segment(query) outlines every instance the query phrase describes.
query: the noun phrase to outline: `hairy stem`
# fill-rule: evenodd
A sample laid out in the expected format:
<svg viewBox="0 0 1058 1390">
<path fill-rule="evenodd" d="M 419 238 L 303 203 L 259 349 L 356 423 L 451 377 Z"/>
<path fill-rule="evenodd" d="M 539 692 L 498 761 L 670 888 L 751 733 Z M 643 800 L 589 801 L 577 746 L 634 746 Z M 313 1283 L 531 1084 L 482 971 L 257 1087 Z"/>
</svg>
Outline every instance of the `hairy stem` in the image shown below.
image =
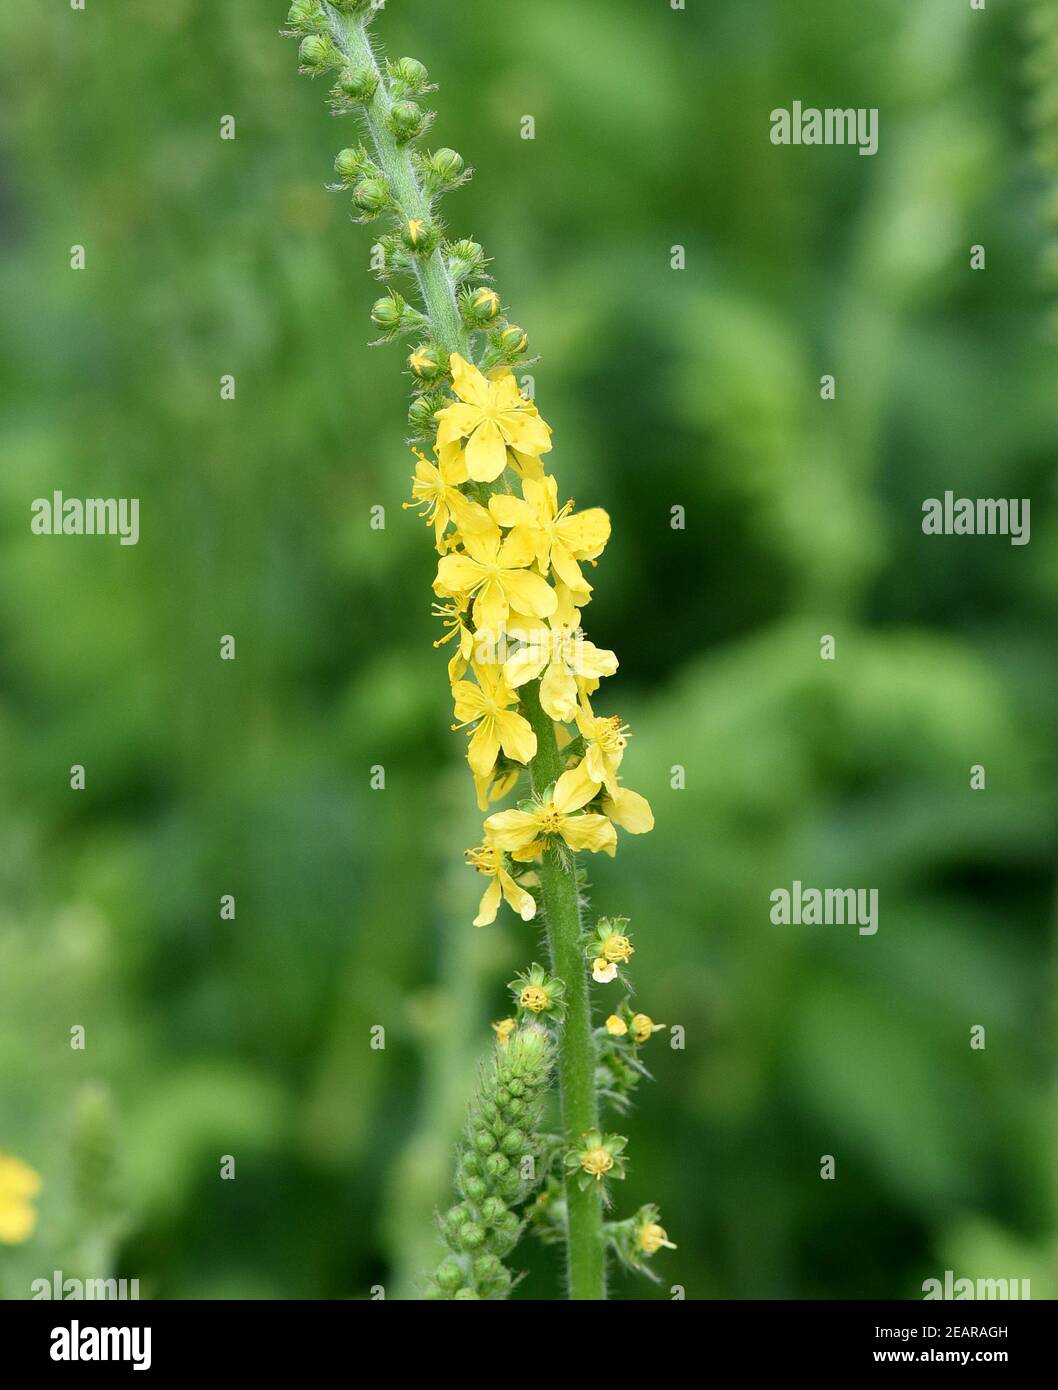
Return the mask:
<svg viewBox="0 0 1058 1390">
<path fill-rule="evenodd" d="M 362 19 L 341 15 L 331 11 L 333 35 L 336 45 L 353 68 L 373 68 L 380 78 L 374 96 L 363 108 L 363 115 L 377 160 L 406 218 L 429 218 L 430 206 L 406 148 L 401 145 L 385 123 L 393 105 L 388 84 L 378 64 Z M 428 257 L 416 259 L 415 269 L 420 291 L 437 340 L 447 351 L 469 356 L 466 332 L 460 317 L 453 284 L 441 249 L 437 248 Z"/>
<path fill-rule="evenodd" d="M 558 1061 L 563 1131 L 567 1149 L 578 1145 L 584 1133 L 598 1126 L 598 1107 L 595 1082 L 596 1053 L 592 1029 L 587 969 L 583 951 L 574 855 L 560 850 L 547 850 L 540 869 L 541 894 L 554 974 L 564 982 L 566 1007 L 562 1027 Z M 604 1300 L 606 1295 L 601 1196 L 595 1189 L 583 1190 L 572 1177 L 565 1182 L 568 1220 L 567 1242 L 570 1297 L 575 1300 Z M 534 792 L 540 793 L 560 776 L 565 768 L 557 747 L 552 721 L 540 706 L 538 682 L 522 686 L 522 708 L 537 736 L 537 753 L 529 765 Z"/>
</svg>

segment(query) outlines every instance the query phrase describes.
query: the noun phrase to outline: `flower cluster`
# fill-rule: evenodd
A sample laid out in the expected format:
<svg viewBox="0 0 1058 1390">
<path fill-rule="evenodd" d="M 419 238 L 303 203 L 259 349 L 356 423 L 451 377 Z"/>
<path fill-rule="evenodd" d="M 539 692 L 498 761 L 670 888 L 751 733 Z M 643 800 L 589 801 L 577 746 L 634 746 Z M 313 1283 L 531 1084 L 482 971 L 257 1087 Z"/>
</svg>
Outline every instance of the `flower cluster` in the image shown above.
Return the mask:
<svg viewBox="0 0 1058 1390">
<path fill-rule="evenodd" d="M 561 1208 L 570 1256 L 571 1297 L 604 1297 L 602 1209 L 608 1183 L 624 1175 L 624 1138 L 597 1129 L 597 1096 L 621 1108 L 644 1070 L 637 1051 L 658 1026 L 623 1003 L 600 1029 L 592 1029 L 588 975 L 603 988 L 621 980 L 635 949 L 625 918 L 604 919 L 584 934 L 581 853 L 614 855 L 620 831 L 639 835 L 654 827 L 650 804 L 622 781 L 630 728 L 599 699 L 600 684 L 618 671 L 618 656 L 587 639 L 581 618 L 594 592 L 588 576 L 610 542 L 611 520 L 600 506 L 578 510 L 549 470 L 554 435 L 516 371 L 529 363 L 527 334 L 509 318 L 479 242 L 449 237 L 439 212 L 441 199 L 472 176 L 457 151 L 422 144 L 435 119 L 421 99 L 434 89 L 424 64 L 411 57 L 383 62 L 367 34 L 378 7 L 373 0 L 294 0 L 287 21 L 304 73 L 333 79 L 327 100 L 336 115 L 359 115 L 368 138 L 338 151 L 333 188 L 350 196 L 355 220 L 380 224 L 370 263 L 385 290 L 370 312 L 381 343 L 411 338 L 406 363 L 413 393 L 408 418 L 414 461 L 409 502 L 430 530 L 438 559 L 432 586 L 442 631 L 434 646 L 447 648 L 455 731 L 466 733 L 466 756 L 484 821 L 481 842 L 465 852 L 466 863 L 487 880 L 473 925 L 493 924 L 504 902 L 522 921 L 546 924 L 552 972 L 535 963 L 511 983 L 515 1015 L 496 1024 L 495 1064 L 484 1078 L 457 1176 L 463 1199 L 441 1221 L 451 1254 L 430 1282 L 430 1298 L 503 1297 L 511 1281 L 501 1261 L 520 1229 L 509 1207 L 529 1191 L 511 1161 L 533 1155 L 531 1113 L 551 1069 L 552 1033 L 561 1049 L 579 1048 L 578 1070 L 595 1081 L 570 1107 L 563 1095 L 564 1136 L 547 1149 L 568 1171 Z"/>
</svg>

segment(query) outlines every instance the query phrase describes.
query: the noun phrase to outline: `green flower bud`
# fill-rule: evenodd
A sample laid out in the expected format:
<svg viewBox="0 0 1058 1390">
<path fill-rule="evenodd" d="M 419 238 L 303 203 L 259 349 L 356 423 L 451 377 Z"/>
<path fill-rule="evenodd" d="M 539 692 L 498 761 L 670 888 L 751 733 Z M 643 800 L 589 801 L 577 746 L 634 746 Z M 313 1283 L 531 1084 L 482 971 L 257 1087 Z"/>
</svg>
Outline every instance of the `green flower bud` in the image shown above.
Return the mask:
<svg viewBox="0 0 1058 1390">
<path fill-rule="evenodd" d="M 460 1228 L 458 1235 L 459 1242 L 463 1249 L 471 1251 L 481 1248 L 486 1238 L 486 1232 L 481 1226 L 473 1222 L 469 1222 Z"/>
<path fill-rule="evenodd" d="M 412 371 L 420 380 L 429 381 L 435 379 L 443 370 L 443 358 L 441 353 L 434 345 L 425 343 L 420 345 L 408 356 L 408 364 Z"/>
<path fill-rule="evenodd" d="M 496 341 L 498 346 L 505 356 L 512 358 L 520 356 L 524 353 L 527 347 L 527 336 L 522 328 L 512 324 L 508 324 L 498 333 Z"/>
<path fill-rule="evenodd" d="M 479 1153 L 487 1155 L 495 1151 L 497 1145 L 496 1140 L 493 1135 L 484 1129 L 480 1129 L 475 1134 L 473 1140 L 474 1146 Z"/>
<path fill-rule="evenodd" d="M 426 89 L 429 83 L 429 74 L 424 64 L 412 57 L 404 57 L 389 64 L 390 75 L 397 81 L 401 83 L 406 90 L 420 92 Z"/>
<path fill-rule="evenodd" d="M 381 178 L 369 174 L 359 180 L 353 190 L 353 201 L 356 207 L 367 216 L 374 216 L 381 212 L 389 203 L 389 189 Z"/>
<path fill-rule="evenodd" d="M 468 1200 L 479 1204 L 486 1197 L 488 1190 L 487 1184 L 481 1177 L 467 1177 L 462 1184 L 464 1193 Z"/>
<path fill-rule="evenodd" d="M 392 330 L 398 328 L 403 320 L 405 306 L 403 300 L 398 297 L 387 295 L 376 300 L 371 311 L 371 318 L 374 323 L 385 330 Z"/>
<path fill-rule="evenodd" d="M 431 154 L 427 162 L 428 171 L 444 182 L 451 182 L 459 178 L 464 168 L 463 158 L 456 151 L 446 147 Z"/>
<path fill-rule="evenodd" d="M 515 1168 L 496 1180 L 497 1191 L 501 1197 L 508 1201 L 515 1201 L 521 1196 L 523 1181 Z"/>
<path fill-rule="evenodd" d="M 452 1207 L 445 1213 L 444 1221 L 452 1230 L 457 1230 L 468 1222 L 471 1218 L 470 1209 L 464 1204 L 460 1203 Z"/>
<path fill-rule="evenodd" d="M 481 1284 L 488 1283 L 502 1279 L 507 1274 L 500 1260 L 490 1253 L 482 1253 L 473 1259 L 472 1270 L 475 1281 Z"/>
<path fill-rule="evenodd" d="M 425 126 L 425 115 L 416 102 L 409 100 L 395 102 L 387 117 L 387 125 L 399 142 L 404 143 L 420 134 Z"/>
<path fill-rule="evenodd" d="M 434 418 L 437 411 L 450 403 L 448 398 L 438 395 L 427 394 L 415 398 L 409 409 L 408 418 L 411 428 L 425 437 L 433 434 L 438 424 Z"/>
<path fill-rule="evenodd" d="M 452 1294 L 463 1285 L 463 1273 L 457 1262 L 451 1259 L 446 1259 L 441 1263 L 434 1276 L 437 1283 L 446 1293 Z"/>
<path fill-rule="evenodd" d="M 287 23 L 292 32 L 303 32 L 307 30 L 313 30 L 326 23 L 326 19 L 322 11 L 318 0 L 293 0 L 288 11 Z"/>
<path fill-rule="evenodd" d="M 339 60 L 339 55 L 331 40 L 318 34 L 310 33 L 303 38 L 299 47 L 300 71 L 311 73 L 319 73 L 335 66 Z"/>
<path fill-rule="evenodd" d="M 527 1145 L 526 1136 L 520 1131 L 516 1129 L 510 1129 L 503 1137 L 500 1142 L 500 1150 L 509 1156 L 514 1157 L 523 1153 Z"/>
<path fill-rule="evenodd" d="M 435 228 L 427 221 L 421 218 L 411 218 L 401 226 L 401 238 L 405 247 L 416 254 L 424 256 L 430 254 L 436 245 L 437 235 Z"/>
<path fill-rule="evenodd" d="M 503 1201 L 497 1197 L 493 1196 L 488 1198 L 481 1204 L 480 1211 L 481 1220 L 487 1225 L 492 1225 L 506 1215 L 507 1209 Z"/>
<path fill-rule="evenodd" d="M 509 1160 L 500 1152 L 492 1152 L 485 1158 L 484 1167 L 486 1176 L 493 1179 L 501 1177 L 510 1170 Z"/>
<path fill-rule="evenodd" d="M 365 152 L 362 148 L 345 148 L 340 151 L 335 159 L 334 165 L 336 173 L 345 180 L 351 180 L 358 177 L 362 173 L 368 162 Z"/>
<path fill-rule="evenodd" d="M 481 1296 L 471 1288 L 465 1287 L 456 1292 L 453 1297 L 454 1301 L 480 1301 Z"/>
<path fill-rule="evenodd" d="M 481 1160 L 472 1152 L 468 1152 L 463 1158 L 461 1166 L 461 1172 L 466 1175 L 470 1175 L 475 1176 L 480 1175 L 483 1170 Z"/>
<path fill-rule="evenodd" d="M 471 326 L 484 326 L 494 321 L 500 312 L 501 304 L 498 292 L 488 287 L 480 287 L 464 292 L 460 300 L 460 306 L 465 321 Z"/>
<path fill-rule="evenodd" d="M 378 86 L 378 74 L 371 66 L 358 69 L 344 68 L 338 80 L 339 88 L 348 99 L 366 105 L 374 96 Z"/>
<path fill-rule="evenodd" d="M 495 1093 L 496 1097 L 496 1101 L 498 1105 L 505 1108 L 510 1103 L 511 1097 L 509 1090 L 502 1086 L 497 1088 Z"/>
<path fill-rule="evenodd" d="M 524 1082 L 515 1076 L 508 1083 L 508 1089 L 513 1097 L 521 1097 L 524 1093 Z"/>
</svg>

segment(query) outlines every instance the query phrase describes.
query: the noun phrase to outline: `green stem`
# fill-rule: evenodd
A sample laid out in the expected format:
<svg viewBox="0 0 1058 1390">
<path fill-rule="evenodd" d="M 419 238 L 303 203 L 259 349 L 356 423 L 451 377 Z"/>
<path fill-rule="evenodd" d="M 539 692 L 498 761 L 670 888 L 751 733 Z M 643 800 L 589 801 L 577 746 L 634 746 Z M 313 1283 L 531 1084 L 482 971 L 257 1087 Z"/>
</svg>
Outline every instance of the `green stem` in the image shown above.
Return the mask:
<svg viewBox="0 0 1058 1390">
<path fill-rule="evenodd" d="M 387 118 L 393 104 L 387 80 L 378 63 L 362 19 L 331 11 L 332 36 L 349 65 L 356 70 L 372 67 L 379 79 L 374 96 L 362 109 L 376 158 L 396 199 L 405 220 L 415 218 L 430 219 L 430 202 L 421 185 L 407 149 L 399 143 L 387 125 Z M 447 350 L 469 357 L 467 335 L 459 313 L 454 286 L 442 252 L 439 246 L 429 256 L 416 258 L 415 269 L 419 287 L 437 342 Z"/>
<path fill-rule="evenodd" d="M 595 1077 L 596 1053 L 592 1027 L 587 967 L 582 945 L 575 856 L 565 850 L 551 849 L 544 854 L 540 872 L 541 893 L 552 958 L 552 970 L 567 986 L 558 1062 L 564 1137 L 567 1148 L 578 1145 L 583 1134 L 599 1125 Z M 575 1300 L 605 1300 L 606 1290 L 601 1198 L 595 1189 L 583 1190 L 571 1176 L 566 1182 L 568 1267 L 570 1297 Z M 521 687 L 521 707 L 537 735 L 537 753 L 529 765 L 534 792 L 540 794 L 562 774 L 565 765 L 557 747 L 553 723 L 540 706 L 538 682 Z"/>
</svg>

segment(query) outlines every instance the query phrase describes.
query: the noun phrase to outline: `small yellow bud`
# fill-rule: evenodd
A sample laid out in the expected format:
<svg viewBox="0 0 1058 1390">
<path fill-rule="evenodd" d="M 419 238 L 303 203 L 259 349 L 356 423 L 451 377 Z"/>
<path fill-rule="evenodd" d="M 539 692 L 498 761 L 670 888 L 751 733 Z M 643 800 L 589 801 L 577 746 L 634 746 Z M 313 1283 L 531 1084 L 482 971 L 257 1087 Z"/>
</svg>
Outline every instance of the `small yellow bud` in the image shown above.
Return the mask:
<svg viewBox="0 0 1058 1390">
<path fill-rule="evenodd" d="M 546 990 L 537 985 L 527 985 L 521 992 L 519 998 L 520 1006 L 534 1013 L 540 1013 L 549 1007 L 549 996 Z"/>
<path fill-rule="evenodd" d="M 634 949 L 629 938 L 625 935 L 614 933 L 606 938 L 601 947 L 602 954 L 608 962 L 621 962 L 629 960 L 634 953 Z"/>
<path fill-rule="evenodd" d="M 628 1031 L 628 1027 L 624 1020 L 615 1014 L 609 1016 L 606 1020 L 605 1026 L 609 1035 L 616 1037 L 624 1036 Z"/>
<path fill-rule="evenodd" d="M 599 1180 L 614 1167 L 614 1158 L 607 1148 L 601 1146 L 586 1151 L 580 1160 L 582 1169 Z"/>
<path fill-rule="evenodd" d="M 655 1024 L 648 1015 L 640 1013 L 632 1018 L 631 1025 L 633 1036 L 637 1043 L 645 1042 L 651 1037 L 652 1033 L 665 1025 Z"/>
<path fill-rule="evenodd" d="M 676 1245 L 669 1241 L 666 1230 L 657 1223 L 650 1222 L 643 1225 L 637 1233 L 637 1239 L 640 1250 L 646 1255 L 654 1255 L 660 1248 L 677 1249 Z"/>
<path fill-rule="evenodd" d="M 506 1018 L 491 1025 L 496 1034 L 499 1045 L 503 1047 L 507 1047 L 511 1034 L 517 1029 L 517 1024 L 515 1020 L 511 1018 Z"/>
</svg>

